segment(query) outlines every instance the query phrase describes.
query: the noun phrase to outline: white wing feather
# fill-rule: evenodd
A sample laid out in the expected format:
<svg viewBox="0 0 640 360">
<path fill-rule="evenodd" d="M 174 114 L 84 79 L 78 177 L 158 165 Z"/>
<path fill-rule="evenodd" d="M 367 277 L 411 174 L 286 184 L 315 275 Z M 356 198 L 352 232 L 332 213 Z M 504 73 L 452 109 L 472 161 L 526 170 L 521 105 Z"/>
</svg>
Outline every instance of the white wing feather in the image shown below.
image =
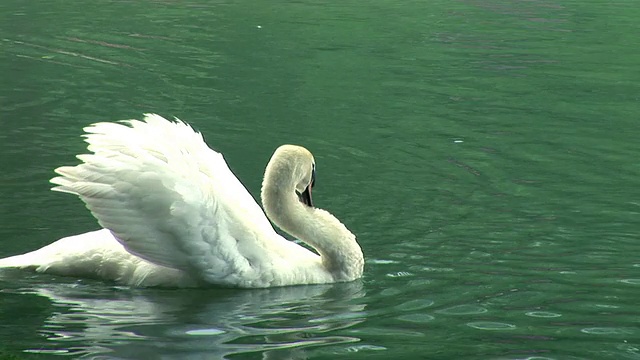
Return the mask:
<svg viewBox="0 0 640 360">
<path fill-rule="evenodd" d="M 252 263 L 268 260 L 264 255 L 268 246 L 260 235 L 275 233 L 261 208 L 229 169 L 221 154 L 210 149 L 199 134 L 182 121 L 171 122 L 157 115 L 146 113 L 144 121 L 128 120 L 123 124 L 109 123 L 98 123 L 85 128 L 88 148 L 93 154 L 77 156 L 83 163 L 73 167 L 61 167 L 55 170 L 60 176 L 50 180 L 57 185 L 53 190 L 78 194 L 103 227 L 109 229 L 128 250 L 151 262 L 185 271 L 205 281 L 223 283 L 237 281 L 226 277 L 251 277 Z"/>
</svg>

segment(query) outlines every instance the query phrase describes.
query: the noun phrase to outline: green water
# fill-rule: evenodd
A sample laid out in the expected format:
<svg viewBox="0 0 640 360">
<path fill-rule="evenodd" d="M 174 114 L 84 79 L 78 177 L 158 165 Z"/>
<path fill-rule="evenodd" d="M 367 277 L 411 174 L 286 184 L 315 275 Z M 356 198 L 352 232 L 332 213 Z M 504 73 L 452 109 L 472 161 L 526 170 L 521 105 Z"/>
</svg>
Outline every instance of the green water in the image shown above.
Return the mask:
<svg viewBox="0 0 640 360">
<path fill-rule="evenodd" d="M 640 244 L 638 240 L 640 204 L 640 121 L 640 8 L 635 1 L 470 0 L 450 1 L 188 1 L 81 1 L 3 0 L 0 11 L 0 257 L 29 251 L 68 235 L 97 229 L 95 220 L 75 197 L 48 191 L 53 168 L 76 163 L 74 155 L 83 152 L 82 127 L 96 121 L 139 117 L 144 111 L 179 117 L 203 132 L 209 145 L 223 152 L 230 166 L 256 197 L 259 193 L 261 174 L 272 150 L 281 143 L 302 143 L 315 154 L 319 173 L 314 202 L 336 214 L 358 236 L 367 260 L 364 280 L 349 284 L 241 291 L 133 289 L 100 282 L 18 272 L 0 273 L 0 353 L 39 358 L 64 356 L 124 359 L 260 358 L 269 359 L 640 359 Z"/>
</svg>

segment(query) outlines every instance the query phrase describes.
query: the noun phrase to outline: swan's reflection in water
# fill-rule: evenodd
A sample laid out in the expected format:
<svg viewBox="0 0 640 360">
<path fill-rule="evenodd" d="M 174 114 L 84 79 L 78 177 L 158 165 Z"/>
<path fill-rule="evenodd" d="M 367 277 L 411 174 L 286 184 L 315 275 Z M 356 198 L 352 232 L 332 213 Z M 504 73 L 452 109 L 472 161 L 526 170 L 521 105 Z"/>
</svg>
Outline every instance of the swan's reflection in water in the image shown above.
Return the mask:
<svg viewBox="0 0 640 360">
<path fill-rule="evenodd" d="M 360 280 L 353 283 L 316 286 L 303 286 L 256 290 L 167 290 L 123 288 L 92 284 L 56 284 L 38 285 L 20 291 L 48 297 L 57 309 L 46 321 L 41 331 L 49 341 L 46 348 L 33 349 L 29 352 L 63 353 L 69 355 L 92 357 L 138 359 L 165 358 L 223 358 L 233 354 L 251 353 L 254 359 L 257 352 L 262 353 L 262 358 L 306 358 L 311 347 L 322 345 L 358 342 L 358 338 L 340 335 L 340 330 L 364 321 L 367 315 L 362 299 L 365 294 Z"/>
</svg>

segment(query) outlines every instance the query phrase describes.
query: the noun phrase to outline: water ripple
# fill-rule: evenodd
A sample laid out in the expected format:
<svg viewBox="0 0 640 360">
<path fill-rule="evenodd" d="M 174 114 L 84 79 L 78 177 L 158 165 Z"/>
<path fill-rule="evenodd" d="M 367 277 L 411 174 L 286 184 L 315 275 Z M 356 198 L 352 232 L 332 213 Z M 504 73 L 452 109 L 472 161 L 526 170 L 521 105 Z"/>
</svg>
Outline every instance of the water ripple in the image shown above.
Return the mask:
<svg viewBox="0 0 640 360">
<path fill-rule="evenodd" d="M 634 333 L 634 331 L 629 329 L 622 328 L 608 327 L 593 327 L 591 328 L 587 328 L 581 329 L 581 332 L 594 335 L 629 335 Z"/>
<path fill-rule="evenodd" d="M 488 311 L 486 308 L 476 305 L 460 305 L 456 306 L 436 311 L 439 313 L 447 315 L 469 315 L 486 313 Z"/>
<path fill-rule="evenodd" d="M 531 311 L 533 312 L 529 312 L 525 313 L 525 315 L 533 317 L 544 318 L 553 318 L 563 316 L 560 314 L 551 312 L 541 311 Z"/>
<path fill-rule="evenodd" d="M 185 332 L 187 335 L 202 336 L 213 336 L 223 334 L 226 332 L 223 330 L 213 328 L 209 328 L 207 329 L 197 329 L 189 330 Z"/>
<path fill-rule="evenodd" d="M 505 323 L 495 322 L 481 321 L 483 322 L 473 322 L 466 324 L 470 327 L 481 330 L 512 330 L 517 329 L 515 325 Z"/>
<path fill-rule="evenodd" d="M 640 285 L 640 279 L 622 279 L 624 280 L 620 280 L 620 282 L 633 285 Z"/>
<path fill-rule="evenodd" d="M 405 277 L 411 276 L 415 275 L 409 272 L 401 271 L 400 272 L 392 273 L 387 274 L 388 277 Z"/>
<path fill-rule="evenodd" d="M 432 306 L 434 303 L 434 301 L 429 299 L 413 299 L 415 300 L 410 300 L 394 307 L 398 310 L 405 311 L 412 311 L 421 309 Z"/>
<path fill-rule="evenodd" d="M 401 315 L 396 317 L 396 319 L 407 322 L 418 323 L 424 323 L 429 322 L 435 319 L 435 317 L 431 315 L 427 314 L 404 314 L 406 315 Z"/>
<path fill-rule="evenodd" d="M 388 349 L 386 347 L 373 345 L 361 344 L 363 345 L 358 345 L 346 347 L 342 352 L 338 351 L 334 352 L 338 354 L 341 353 L 351 353 L 355 352 L 372 351 L 383 351 Z"/>
</svg>

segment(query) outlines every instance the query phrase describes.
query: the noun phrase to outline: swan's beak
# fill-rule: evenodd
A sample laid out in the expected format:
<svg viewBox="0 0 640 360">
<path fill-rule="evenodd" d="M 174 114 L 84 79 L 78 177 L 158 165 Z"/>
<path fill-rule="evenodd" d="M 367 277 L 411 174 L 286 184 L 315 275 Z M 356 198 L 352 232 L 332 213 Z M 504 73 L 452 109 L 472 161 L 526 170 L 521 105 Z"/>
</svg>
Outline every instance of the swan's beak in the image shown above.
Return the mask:
<svg viewBox="0 0 640 360">
<path fill-rule="evenodd" d="M 299 200 L 304 204 L 308 206 L 313 207 L 313 205 L 311 193 L 312 184 L 310 184 L 302 193 L 298 193 Z"/>
<path fill-rule="evenodd" d="M 313 207 L 311 192 L 313 186 L 314 188 L 316 177 L 315 164 L 312 164 L 312 169 L 310 182 L 303 192 L 301 193 L 296 192 L 298 196 L 300 201 L 304 204 L 310 207 Z"/>
</svg>

